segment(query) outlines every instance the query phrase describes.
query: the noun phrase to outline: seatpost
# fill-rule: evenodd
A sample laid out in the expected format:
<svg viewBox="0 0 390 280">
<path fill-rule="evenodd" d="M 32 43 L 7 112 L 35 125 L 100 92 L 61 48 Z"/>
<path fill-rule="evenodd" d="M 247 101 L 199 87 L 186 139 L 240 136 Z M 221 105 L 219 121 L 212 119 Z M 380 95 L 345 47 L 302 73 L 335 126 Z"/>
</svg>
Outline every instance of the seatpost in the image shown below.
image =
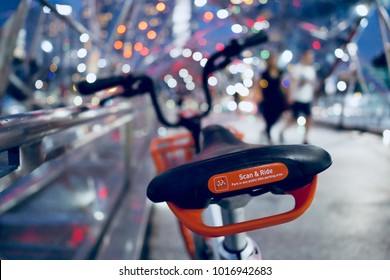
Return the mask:
<svg viewBox="0 0 390 280">
<path fill-rule="evenodd" d="M 244 250 L 247 245 L 246 234 L 244 233 L 240 233 L 238 234 L 226 236 L 223 242 L 223 245 L 226 250 L 232 253 L 239 253 Z M 231 209 L 222 208 L 221 212 L 222 214 L 222 218 L 223 224 L 227 225 L 228 224 L 235 224 L 241 222 L 245 220 L 244 216 L 244 210 L 243 208 Z"/>
<path fill-rule="evenodd" d="M 232 235 L 225 236 L 219 248 L 219 254 L 222 259 L 232 260 L 261 259 L 261 254 L 259 246 L 245 233 L 240 233 Z M 245 221 L 244 206 L 250 201 L 250 196 L 239 196 L 225 199 L 218 204 L 221 206 L 222 221 L 224 225 L 232 224 L 236 224 Z"/>
</svg>

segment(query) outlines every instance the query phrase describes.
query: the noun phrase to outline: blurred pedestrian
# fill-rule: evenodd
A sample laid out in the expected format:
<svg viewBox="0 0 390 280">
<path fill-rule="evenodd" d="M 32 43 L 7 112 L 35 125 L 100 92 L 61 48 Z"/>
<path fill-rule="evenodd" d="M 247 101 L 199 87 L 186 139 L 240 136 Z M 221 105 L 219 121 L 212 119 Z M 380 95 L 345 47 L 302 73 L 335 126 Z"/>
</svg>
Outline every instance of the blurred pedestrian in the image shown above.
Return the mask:
<svg viewBox="0 0 390 280">
<path fill-rule="evenodd" d="M 280 141 L 284 143 L 284 131 L 296 121 L 299 117 L 303 116 L 305 119 L 304 125 L 305 129 L 303 141 L 304 144 L 308 144 L 308 137 L 312 122 L 312 115 L 311 108 L 316 86 L 317 78 L 315 67 L 313 66 L 314 58 L 314 54 L 312 50 L 305 50 L 301 55 L 299 63 L 292 67 L 289 101 L 291 105 L 292 115 L 286 126 L 282 130 L 280 136 Z"/>
<path fill-rule="evenodd" d="M 278 58 L 276 54 L 270 54 L 269 58 L 266 61 L 266 69 L 261 75 L 258 85 L 258 90 L 259 94 L 258 99 L 258 108 L 262 115 L 265 121 L 266 125 L 265 131 L 268 142 L 272 144 L 271 130 L 274 124 L 278 122 L 282 114 L 287 108 L 287 101 L 285 96 L 286 92 L 285 93 L 286 88 L 282 86 L 283 72 L 278 68 L 277 61 Z"/>
</svg>

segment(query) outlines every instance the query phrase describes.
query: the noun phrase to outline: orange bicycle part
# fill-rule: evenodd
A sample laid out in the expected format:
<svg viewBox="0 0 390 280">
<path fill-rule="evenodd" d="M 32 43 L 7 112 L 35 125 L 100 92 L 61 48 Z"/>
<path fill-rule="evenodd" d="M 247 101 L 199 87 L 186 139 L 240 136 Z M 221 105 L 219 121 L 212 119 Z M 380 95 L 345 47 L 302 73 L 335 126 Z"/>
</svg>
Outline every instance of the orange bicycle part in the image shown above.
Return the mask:
<svg viewBox="0 0 390 280">
<path fill-rule="evenodd" d="M 299 217 L 308 209 L 312 202 L 316 191 L 317 179 L 317 174 L 310 183 L 303 187 L 286 193 L 287 194 L 292 195 L 295 201 L 295 205 L 293 209 L 287 212 L 271 216 L 261 218 L 233 224 L 213 227 L 205 224 L 202 219 L 202 214 L 205 210 L 205 208 L 201 209 L 183 209 L 170 202 L 166 202 L 177 218 L 187 227 L 194 232 L 205 237 L 215 237 L 226 236 L 235 234 L 259 229 L 289 222 Z"/>
<path fill-rule="evenodd" d="M 157 172 L 160 173 L 176 166 L 191 161 L 194 155 L 194 141 L 191 134 L 188 131 L 170 136 L 156 138 L 151 141 L 150 150 Z M 194 237 L 192 231 L 185 226 L 182 221 L 178 220 L 179 228 L 184 241 L 187 252 L 191 259 L 196 259 L 196 251 Z M 244 135 L 233 127 L 229 125 L 228 129 L 233 132 L 238 139 L 242 139 Z"/>
</svg>

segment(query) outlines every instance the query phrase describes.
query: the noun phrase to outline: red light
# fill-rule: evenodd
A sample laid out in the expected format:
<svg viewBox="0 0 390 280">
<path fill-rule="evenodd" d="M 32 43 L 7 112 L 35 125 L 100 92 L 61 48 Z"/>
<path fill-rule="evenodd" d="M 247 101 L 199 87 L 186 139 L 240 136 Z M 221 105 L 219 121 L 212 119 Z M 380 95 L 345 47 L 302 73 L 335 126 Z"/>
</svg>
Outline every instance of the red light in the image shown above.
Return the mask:
<svg viewBox="0 0 390 280">
<path fill-rule="evenodd" d="M 73 247 L 75 247 L 81 244 L 84 239 L 84 231 L 82 227 L 75 227 L 72 232 L 71 240 L 70 241 L 70 245 Z"/>
<path fill-rule="evenodd" d="M 319 50 L 321 47 L 321 43 L 320 42 L 316 40 L 317 41 L 313 41 L 312 46 L 315 50 Z"/>
<path fill-rule="evenodd" d="M 198 40 L 198 44 L 201 46 L 206 46 L 207 44 L 207 40 L 205 38 L 201 38 Z"/>
<path fill-rule="evenodd" d="M 102 199 L 104 199 L 108 197 L 108 192 L 106 188 L 101 188 L 103 189 L 99 189 L 98 193 L 98 197 Z"/>
<path fill-rule="evenodd" d="M 220 43 L 217 43 L 215 48 L 216 48 L 217 51 L 221 51 L 224 50 L 225 47 L 224 44 Z"/>
<path fill-rule="evenodd" d="M 140 51 L 140 54 L 143 56 L 147 56 L 149 53 L 149 49 L 145 47 Z"/>
</svg>

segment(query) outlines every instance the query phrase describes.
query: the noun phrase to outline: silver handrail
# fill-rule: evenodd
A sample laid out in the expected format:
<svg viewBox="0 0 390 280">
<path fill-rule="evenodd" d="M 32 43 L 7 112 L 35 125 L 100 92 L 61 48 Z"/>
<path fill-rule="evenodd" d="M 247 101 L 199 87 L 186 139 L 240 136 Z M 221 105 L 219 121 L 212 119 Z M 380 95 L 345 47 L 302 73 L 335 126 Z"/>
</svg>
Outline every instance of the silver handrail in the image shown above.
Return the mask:
<svg viewBox="0 0 390 280">
<path fill-rule="evenodd" d="M 62 108 L 25 113 L 0 118 L 0 150 L 2 154 L 3 162 L 0 168 L 0 213 L 5 212 L 27 196 L 37 191 L 45 185 L 42 177 L 39 186 L 35 183 L 22 188 L 24 191 L 16 191 L 11 195 L 4 195 L 9 187 L 29 175 L 38 168 L 47 165 L 52 161 L 92 141 L 114 129 L 130 123 L 133 117 L 131 104 L 125 100 L 112 106 L 91 110 L 82 110 L 78 108 Z M 55 170 L 60 171 L 61 167 L 57 162 Z M 46 174 L 46 178 L 54 175 Z"/>
</svg>

